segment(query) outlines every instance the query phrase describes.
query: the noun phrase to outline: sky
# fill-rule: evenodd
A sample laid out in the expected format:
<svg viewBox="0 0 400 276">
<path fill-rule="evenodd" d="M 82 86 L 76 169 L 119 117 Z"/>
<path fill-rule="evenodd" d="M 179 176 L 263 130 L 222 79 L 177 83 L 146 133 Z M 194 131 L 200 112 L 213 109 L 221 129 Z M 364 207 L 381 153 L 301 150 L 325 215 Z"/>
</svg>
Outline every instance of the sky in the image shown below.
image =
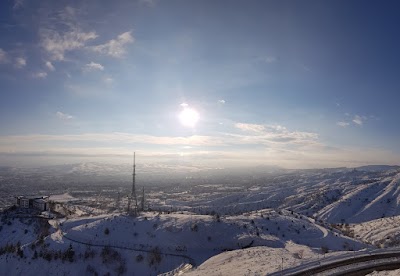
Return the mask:
<svg viewBox="0 0 400 276">
<path fill-rule="evenodd" d="M 6 0 L 0 2 L 0 166 L 35 166 L 92 161 L 105 162 L 131 162 L 133 151 L 142 163 L 188 164 L 201 167 L 278 166 L 289 168 L 351 167 L 369 164 L 400 164 L 399 135 L 400 101 L 400 3 L 396 1 L 214 1 L 137 0 L 95 1 Z"/>
</svg>

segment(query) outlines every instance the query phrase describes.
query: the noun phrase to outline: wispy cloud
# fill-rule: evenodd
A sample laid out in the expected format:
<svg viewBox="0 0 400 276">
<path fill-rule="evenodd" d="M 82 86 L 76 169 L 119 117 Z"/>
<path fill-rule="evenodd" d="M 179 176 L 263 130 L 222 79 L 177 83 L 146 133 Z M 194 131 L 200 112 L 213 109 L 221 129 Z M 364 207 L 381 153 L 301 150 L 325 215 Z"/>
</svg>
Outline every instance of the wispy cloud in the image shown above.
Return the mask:
<svg viewBox="0 0 400 276">
<path fill-rule="evenodd" d="M 156 1 L 154 0 L 139 0 L 139 3 L 143 4 L 149 7 L 154 7 L 156 5 Z"/>
<path fill-rule="evenodd" d="M 7 53 L 2 49 L 0 47 L 0 64 L 3 63 L 3 64 L 8 62 L 9 61 Z"/>
<path fill-rule="evenodd" d="M 61 119 L 62 120 L 70 120 L 74 118 L 75 117 L 69 114 L 58 111 L 56 113 L 57 118 Z"/>
<path fill-rule="evenodd" d="M 13 9 L 16 10 L 20 8 L 23 8 L 25 0 L 14 0 L 14 2 Z"/>
<path fill-rule="evenodd" d="M 47 17 L 47 20 L 44 20 L 39 30 L 40 41 L 40 45 L 47 55 L 50 61 L 64 61 L 66 53 L 76 50 L 84 48 L 88 42 L 98 37 L 95 31 L 84 31 L 76 17 L 77 13 L 77 10 L 69 6 L 68 6 L 60 11 L 53 13 L 43 15 L 43 17 Z"/>
<path fill-rule="evenodd" d="M 16 136 L 8 137 L 3 140 L 0 135 L 0 141 L 18 141 L 22 142 L 28 140 L 34 142 L 47 141 L 84 142 L 90 141 L 95 142 L 110 143 L 119 142 L 128 144 L 137 143 L 153 145 L 164 145 L 169 146 L 173 145 L 186 146 L 208 146 L 212 147 L 217 146 L 244 145 L 270 145 L 278 143 L 285 144 L 314 144 L 319 137 L 316 133 L 293 131 L 288 131 L 284 126 L 275 125 L 261 126 L 263 125 L 238 123 L 234 125 L 245 132 L 244 134 L 226 133 L 222 133 L 215 135 L 194 135 L 185 137 L 177 136 L 156 136 L 141 134 L 136 134 L 116 132 L 110 133 L 89 133 L 73 135 L 38 135 Z M 61 119 L 70 119 L 75 118 L 71 115 L 58 111 L 55 115 Z"/>
<path fill-rule="evenodd" d="M 109 85 L 114 83 L 114 79 L 111 77 L 108 76 L 103 78 L 103 82 Z"/>
<path fill-rule="evenodd" d="M 261 56 L 263 57 L 259 57 L 258 60 L 265 63 L 273 63 L 277 61 L 277 58 L 273 56 Z"/>
<path fill-rule="evenodd" d="M 57 32 L 59 31 L 48 29 L 42 29 L 40 32 L 41 41 L 41 45 L 45 51 L 49 54 L 49 59 L 59 61 L 65 60 L 65 53 L 71 51 L 82 48 L 85 46 L 87 42 L 96 38 L 97 38 L 97 34 L 94 32 L 85 32 L 79 29 L 75 29 L 62 33 Z"/>
<path fill-rule="evenodd" d="M 83 71 L 88 72 L 98 70 L 102 71 L 104 70 L 104 66 L 98 63 L 96 63 L 92 61 L 93 62 L 91 62 L 87 64 L 83 67 Z"/>
<path fill-rule="evenodd" d="M 217 101 L 219 102 L 217 103 L 224 104 L 227 102 L 225 100 L 221 99 Z"/>
<path fill-rule="evenodd" d="M 214 160 L 217 165 L 222 163 L 226 165 L 232 162 L 243 165 L 244 163 L 255 164 L 265 164 L 269 163 L 294 168 L 304 168 L 338 166 L 346 165 L 351 166 L 373 163 L 394 163 L 399 161 L 399 156 L 381 150 L 367 149 L 349 149 L 328 147 L 315 141 L 317 137 L 314 133 L 299 132 L 283 130 L 282 127 L 265 127 L 272 132 L 271 137 L 265 135 L 242 135 L 224 134 L 220 136 L 202 136 L 196 135 L 185 137 L 154 136 L 141 134 L 119 133 L 91 133 L 71 135 L 36 135 L 14 136 L 0 136 L 0 157 L 5 158 L 12 156 L 35 157 L 39 156 L 50 157 L 68 157 L 73 158 L 81 156 L 90 156 L 96 158 L 118 156 L 130 156 L 133 145 L 141 151 L 141 155 L 152 156 L 159 158 L 169 158 L 176 161 L 182 154 L 176 150 L 184 148 L 185 160 L 192 162 L 207 160 L 207 165 Z M 292 141 L 276 142 L 277 137 L 282 136 L 286 131 Z M 243 148 L 241 146 L 253 143 L 266 146 L 251 148 L 247 147 Z M 278 129 L 282 129 L 280 135 Z M 63 146 L 59 146 L 61 141 Z"/>
<path fill-rule="evenodd" d="M 20 69 L 26 66 L 27 64 L 26 59 L 22 57 L 17 57 L 15 60 L 14 67 Z"/>
<path fill-rule="evenodd" d="M 350 123 L 342 121 L 338 122 L 336 124 L 341 127 L 346 127 L 350 125 Z"/>
<path fill-rule="evenodd" d="M 342 121 L 337 122 L 336 125 L 342 127 L 347 127 L 351 125 L 356 126 L 363 126 L 365 121 L 369 118 L 367 116 L 357 115 L 358 114 L 354 115 L 354 116 L 348 113 L 345 113 L 346 118 Z"/>
<path fill-rule="evenodd" d="M 355 115 L 352 121 L 354 123 L 357 125 L 362 126 L 364 122 L 366 119 L 366 117 L 364 116 Z"/>
<path fill-rule="evenodd" d="M 46 78 L 47 77 L 47 73 L 45 72 L 35 72 L 37 73 L 33 73 L 32 76 L 33 78 L 42 79 Z"/>
<path fill-rule="evenodd" d="M 50 61 L 46 61 L 45 64 L 45 65 L 49 71 L 55 71 L 55 67 L 54 66 Z"/>
<path fill-rule="evenodd" d="M 304 64 L 299 64 L 300 69 L 305 72 L 312 72 L 312 69 L 308 66 Z"/>
<path fill-rule="evenodd" d="M 241 123 L 237 123 L 236 122 L 235 127 L 243 131 L 248 132 L 254 132 L 259 133 L 264 132 L 265 128 L 263 125 L 255 124 Z"/>
<path fill-rule="evenodd" d="M 293 144 L 315 144 L 318 139 L 318 134 L 309 132 L 294 131 L 290 131 L 285 127 L 278 125 L 262 125 L 256 124 L 236 123 L 234 126 L 247 134 L 245 135 L 230 134 L 230 136 L 235 137 L 240 143 L 244 143 L 258 145 L 268 145 L 276 143 Z"/>
<path fill-rule="evenodd" d="M 134 39 L 130 31 L 121 34 L 115 39 L 113 39 L 103 44 L 89 47 L 88 48 L 95 52 L 108 55 L 114 57 L 119 58 L 126 54 L 126 48 L 127 44 L 133 43 Z"/>
</svg>

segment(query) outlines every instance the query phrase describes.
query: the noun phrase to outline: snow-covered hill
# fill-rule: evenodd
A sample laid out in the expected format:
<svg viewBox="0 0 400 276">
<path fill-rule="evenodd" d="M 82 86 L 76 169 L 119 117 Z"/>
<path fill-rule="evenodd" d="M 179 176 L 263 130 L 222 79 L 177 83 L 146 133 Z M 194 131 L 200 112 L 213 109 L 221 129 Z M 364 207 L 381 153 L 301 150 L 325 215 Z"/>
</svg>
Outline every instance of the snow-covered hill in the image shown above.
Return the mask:
<svg viewBox="0 0 400 276">
<path fill-rule="evenodd" d="M 366 246 L 362 243 L 326 229 L 319 225 L 315 224 L 313 220 L 288 211 L 276 211 L 269 209 L 236 216 L 220 217 L 216 216 L 173 213 L 169 214 L 145 213 L 138 217 L 132 217 L 118 214 L 75 218 L 64 221 L 49 221 L 53 227 L 49 235 L 43 242 L 32 247 L 37 237 L 29 235 L 27 240 L 23 231 L 17 232 L 13 226 L 24 229 L 29 226 L 17 219 L 12 225 L 5 224 L 2 230 L 5 237 L 13 236 L 13 240 L 3 239 L 0 246 L 5 247 L 9 244 L 15 244 L 21 238 L 23 247 L 23 258 L 11 253 L 13 266 L 18 268 L 21 273 L 29 273 L 31 266 L 24 265 L 28 262 L 36 264 L 42 262 L 44 258 L 53 264 L 49 267 L 54 268 L 55 263 L 60 265 L 64 262 L 60 258 L 68 251 L 70 243 L 76 256 L 84 256 L 88 250 L 95 250 L 95 257 L 87 259 L 86 266 L 82 264 L 80 258 L 66 262 L 67 267 L 72 266 L 71 271 L 81 274 L 90 266 L 96 268 L 96 272 L 106 273 L 109 267 L 99 264 L 104 247 L 116 250 L 120 265 L 112 269 L 124 268 L 128 274 L 140 270 L 146 274 L 150 274 L 168 271 L 178 266 L 182 263 L 189 262 L 199 265 L 209 258 L 222 252 L 259 246 L 263 246 L 263 251 L 285 250 L 287 243 L 300 244 L 308 248 L 312 248 L 316 251 L 341 250 L 351 249 L 358 250 Z M 124 265 L 130 259 L 140 258 L 140 254 L 145 261 L 138 261 L 137 266 Z M 1 269 L 0 274 L 13 274 L 9 266 L 0 265 Z M 3 254 L 0 258 L 0 264 L 5 264 L 10 261 L 10 254 Z M 153 255 L 159 255 L 159 259 L 155 261 Z M 63 252 L 58 256 L 58 251 Z M 57 254 L 59 259 L 54 259 Z"/>
<path fill-rule="evenodd" d="M 395 176 L 385 178 L 375 182 L 359 185 L 344 195 L 338 200 L 328 205 L 319 211 L 317 215 L 319 218 L 329 222 L 336 223 L 343 222 L 356 223 L 369 221 L 374 219 L 400 215 L 400 174 L 396 174 Z"/>
<path fill-rule="evenodd" d="M 350 228 L 354 231 L 354 235 L 360 239 L 368 243 L 375 245 L 379 247 L 391 247 L 400 245 L 400 216 L 395 216 L 393 217 L 382 218 L 365 222 L 358 224 L 350 224 Z"/>
</svg>

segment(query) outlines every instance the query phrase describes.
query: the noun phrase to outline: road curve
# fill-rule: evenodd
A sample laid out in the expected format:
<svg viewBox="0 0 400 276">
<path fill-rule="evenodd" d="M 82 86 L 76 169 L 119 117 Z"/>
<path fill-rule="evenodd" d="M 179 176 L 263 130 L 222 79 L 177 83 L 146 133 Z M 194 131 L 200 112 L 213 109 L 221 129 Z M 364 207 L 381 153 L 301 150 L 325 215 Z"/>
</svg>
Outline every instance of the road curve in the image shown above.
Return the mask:
<svg viewBox="0 0 400 276">
<path fill-rule="evenodd" d="M 347 258 L 338 260 L 333 260 L 326 263 L 313 262 L 308 264 L 304 264 L 297 267 L 288 269 L 270 274 L 272 276 L 285 275 L 289 276 L 333 275 L 364 275 L 373 271 L 376 270 L 395 269 L 400 268 L 400 251 L 395 252 L 388 250 L 388 252 L 381 251 L 379 252 L 363 252 L 361 256 L 354 255 L 353 257 L 349 256 Z"/>
</svg>

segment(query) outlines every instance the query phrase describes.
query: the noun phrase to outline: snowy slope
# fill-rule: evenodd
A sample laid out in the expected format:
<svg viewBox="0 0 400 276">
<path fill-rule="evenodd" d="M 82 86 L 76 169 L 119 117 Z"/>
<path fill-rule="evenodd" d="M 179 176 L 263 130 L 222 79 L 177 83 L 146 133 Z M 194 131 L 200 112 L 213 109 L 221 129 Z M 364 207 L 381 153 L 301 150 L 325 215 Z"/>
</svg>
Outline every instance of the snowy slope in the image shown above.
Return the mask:
<svg viewBox="0 0 400 276">
<path fill-rule="evenodd" d="M 264 275 L 279 271 L 283 268 L 297 266 L 313 259 L 323 258 L 323 255 L 312 250 L 308 247 L 295 244 L 291 242 L 287 242 L 284 248 L 278 248 L 256 247 L 247 249 L 237 250 L 222 253 L 211 258 L 202 264 L 197 268 L 184 275 L 190 276 L 197 276 L 206 275 L 210 276 L 225 275 Z"/>
<path fill-rule="evenodd" d="M 358 224 L 351 224 L 350 226 L 356 236 L 362 240 L 368 243 L 375 245 L 379 247 L 391 247 L 400 245 L 400 216 L 396 216 L 394 217 L 382 218 Z"/>
<path fill-rule="evenodd" d="M 291 240 L 297 243 L 317 248 L 325 246 L 332 250 L 342 250 L 345 243 L 351 248 L 359 249 L 365 246 L 357 241 L 330 231 L 304 217 L 285 211 L 278 212 L 269 209 L 237 216 L 229 216 L 218 219 L 214 217 L 205 215 L 177 214 L 161 214 L 147 213 L 137 218 L 122 216 L 103 216 L 84 219 L 80 218 L 75 220 L 64 222 L 62 228 L 67 233 L 66 237 L 82 241 L 107 245 L 111 242 L 118 245 L 122 244 L 133 248 L 142 244 L 149 248 L 158 246 L 165 252 L 173 253 L 182 252 L 195 260 L 197 264 L 221 251 L 237 249 L 251 245 L 255 246 L 284 247 L 285 242 Z M 106 228 L 111 232 L 107 235 L 103 234 Z"/>
<path fill-rule="evenodd" d="M 344 195 L 337 201 L 326 206 L 317 213 L 317 217 L 328 222 L 337 223 L 343 222 L 356 223 L 363 222 L 383 217 L 399 215 L 400 213 L 400 174 L 398 174 L 393 177 L 383 179 L 379 181 L 371 183 L 359 185 L 351 191 Z"/>
</svg>

